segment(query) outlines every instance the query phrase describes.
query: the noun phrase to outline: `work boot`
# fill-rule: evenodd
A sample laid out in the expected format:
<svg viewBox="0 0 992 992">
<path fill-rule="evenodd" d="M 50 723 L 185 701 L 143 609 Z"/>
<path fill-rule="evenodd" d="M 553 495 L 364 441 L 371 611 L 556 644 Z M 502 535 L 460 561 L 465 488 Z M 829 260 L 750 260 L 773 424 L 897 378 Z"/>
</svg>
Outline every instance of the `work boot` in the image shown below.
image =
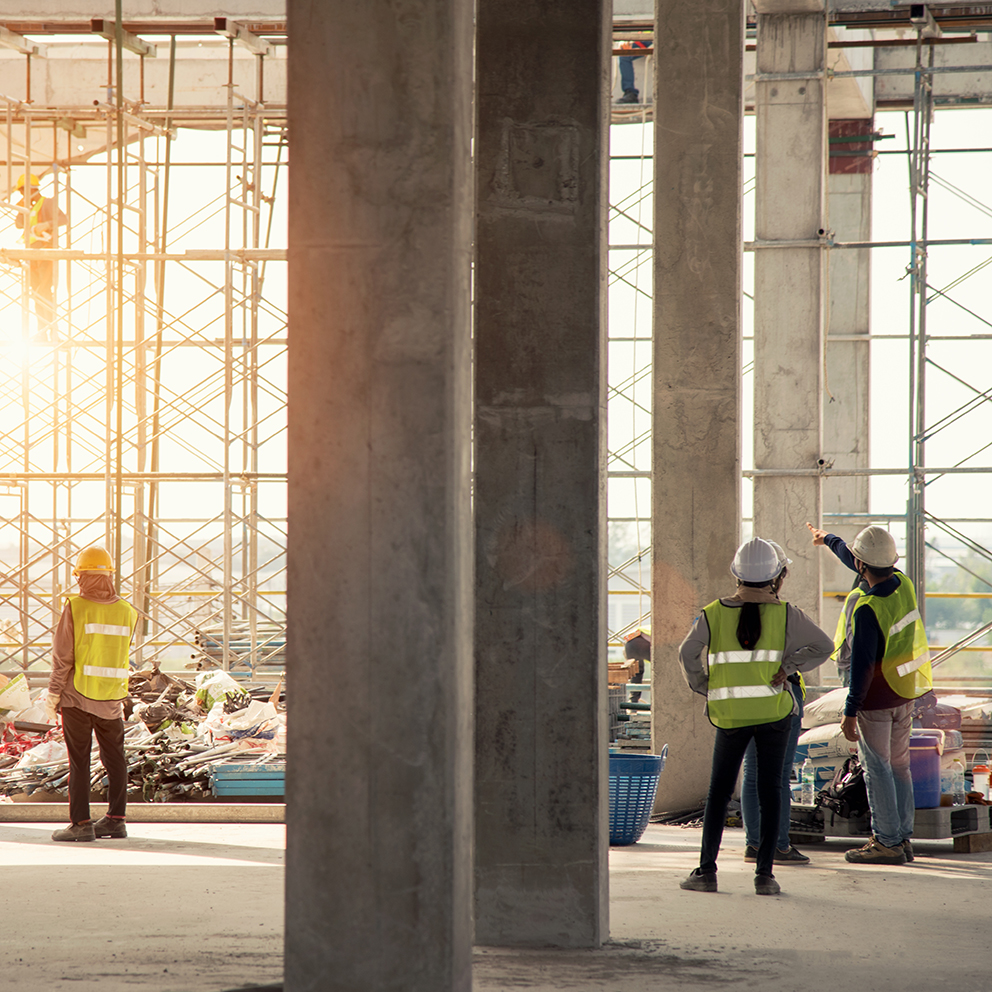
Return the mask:
<svg viewBox="0 0 992 992">
<path fill-rule="evenodd" d="M 754 879 L 755 893 L 758 895 L 776 895 L 780 893 L 781 889 L 779 884 L 775 879 L 773 875 L 768 875 L 756 874 Z"/>
<path fill-rule="evenodd" d="M 890 848 L 883 845 L 874 837 L 862 848 L 845 852 L 845 858 L 848 862 L 855 863 L 889 865 L 902 865 L 906 863 L 906 855 L 902 845 Z"/>
<path fill-rule="evenodd" d="M 93 825 L 94 833 L 97 838 L 107 837 L 117 839 L 122 839 L 127 837 L 127 833 L 125 821 L 120 818 L 114 818 L 104 815 Z"/>
<path fill-rule="evenodd" d="M 698 867 L 685 879 L 679 883 L 681 889 L 708 892 L 717 892 L 717 877 L 715 872 L 703 872 Z"/>
<path fill-rule="evenodd" d="M 95 841 L 95 835 L 94 826 L 91 820 L 76 824 L 72 824 L 68 827 L 55 831 L 52 835 L 52 841 Z"/>
<path fill-rule="evenodd" d="M 639 91 L 635 89 L 625 90 L 621 98 L 619 98 L 618 103 L 623 104 L 639 104 Z"/>
<path fill-rule="evenodd" d="M 911 842 L 908 838 L 901 841 L 906 863 L 914 862 L 914 854 Z"/>
<path fill-rule="evenodd" d="M 786 851 L 776 849 L 773 860 L 775 864 L 796 865 L 810 863 L 810 858 L 798 851 L 794 846 L 790 846 Z"/>
</svg>

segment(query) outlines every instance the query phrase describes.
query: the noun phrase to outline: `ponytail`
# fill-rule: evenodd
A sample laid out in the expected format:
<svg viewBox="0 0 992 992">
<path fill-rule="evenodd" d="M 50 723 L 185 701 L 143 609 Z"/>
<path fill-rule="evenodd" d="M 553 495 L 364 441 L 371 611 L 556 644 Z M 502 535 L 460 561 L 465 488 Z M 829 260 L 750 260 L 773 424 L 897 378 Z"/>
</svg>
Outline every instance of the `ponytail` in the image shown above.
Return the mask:
<svg viewBox="0 0 992 992">
<path fill-rule="evenodd" d="M 751 602 L 745 602 L 742 607 L 736 631 L 736 636 L 741 647 L 746 650 L 753 650 L 761 635 L 762 625 L 759 604 Z"/>
</svg>

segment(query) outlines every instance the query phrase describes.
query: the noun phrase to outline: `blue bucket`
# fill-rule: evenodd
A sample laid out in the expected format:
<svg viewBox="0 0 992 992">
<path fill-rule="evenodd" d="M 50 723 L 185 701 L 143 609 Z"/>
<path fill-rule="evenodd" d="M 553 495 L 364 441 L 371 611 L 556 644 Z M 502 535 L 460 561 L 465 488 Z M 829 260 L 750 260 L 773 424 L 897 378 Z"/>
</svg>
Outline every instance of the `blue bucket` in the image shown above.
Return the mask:
<svg viewBox="0 0 992 992">
<path fill-rule="evenodd" d="M 659 755 L 610 753 L 609 758 L 609 825 L 611 846 L 624 846 L 636 843 L 644 833 L 653 809 L 659 776 L 664 767 L 668 749 L 667 743 Z"/>
</svg>

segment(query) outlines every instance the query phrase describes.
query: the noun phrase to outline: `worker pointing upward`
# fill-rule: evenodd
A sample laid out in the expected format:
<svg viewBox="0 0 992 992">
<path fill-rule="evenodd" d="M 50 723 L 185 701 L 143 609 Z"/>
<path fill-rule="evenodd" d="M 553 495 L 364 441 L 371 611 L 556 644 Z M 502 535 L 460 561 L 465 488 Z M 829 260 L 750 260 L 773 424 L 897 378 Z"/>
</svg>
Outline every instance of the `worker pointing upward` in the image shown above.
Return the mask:
<svg viewBox="0 0 992 992">
<path fill-rule="evenodd" d="M 124 748 L 123 699 L 128 695 L 129 649 L 138 613 L 116 593 L 113 580 L 114 564 L 106 549 L 93 546 L 80 552 L 74 570 L 79 586 L 79 594 L 68 597 L 53 641 L 53 666 L 48 688 L 48 717 L 53 724 L 61 704 L 63 730 L 70 761 L 69 782 L 70 826 L 52 833 L 53 841 L 92 841 L 97 837 L 126 838 L 127 769 Z M 94 732 L 109 784 L 109 813 L 93 824 L 90 815 L 91 747 Z"/>
</svg>

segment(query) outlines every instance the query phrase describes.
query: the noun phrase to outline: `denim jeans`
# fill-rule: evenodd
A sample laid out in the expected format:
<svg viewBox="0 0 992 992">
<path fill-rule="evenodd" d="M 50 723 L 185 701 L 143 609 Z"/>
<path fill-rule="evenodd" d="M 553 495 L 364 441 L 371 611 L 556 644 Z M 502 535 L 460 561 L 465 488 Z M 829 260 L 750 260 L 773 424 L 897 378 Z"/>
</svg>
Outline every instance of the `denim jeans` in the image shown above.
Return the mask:
<svg viewBox="0 0 992 992">
<path fill-rule="evenodd" d="M 753 740 L 756 748 L 757 788 L 761 826 L 755 874 L 771 875 L 781 806 L 781 772 L 790 735 L 792 719 L 791 715 L 775 722 L 732 729 L 716 728 L 710 784 L 704 814 L 700 863 L 701 872 L 715 872 L 718 853 L 726 818 L 726 810 L 734 789 L 747 745 Z"/>
<path fill-rule="evenodd" d="M 857 724 L 860 736 L 859 757 L 864 767 L 871 817 L 873 834 L 880 843 L 893 848 L 912 836 L 915 816 L 915 806 L 910 761 L 910 743 L 913 701 L 908 701 L 894 708 L 862 711 L 857 714 Z"/>
<path fill-rule="evenodd" d="M 790 682 L 789 687 L 797 701 L 799 713 L 793 714 L 790 733 L 784 756 L 781 780 L 782 796 L 776 847 L 782 852 L 791 848 L 789 837 L 791 808 L 791 789 L 790 780 L 797 742 L 802 730 L 803 703 L 800 688 Z M 748 847 L 757 848 L 760 831 L 760 814 L 757 787 L 757 766 L 755 745 L 752 740 L 745 751 L 741 795 L 742 816 L 745 833 L 745 842 Z"/>
<path fill-rule="evenodd" d="M 625 93 L 630 90 L 635 90 L 635 79 L 633 61 L 645 57 L 640 55 L 632 56 L 623 55 L 619 57 L 619 72 L 622 91 Z"/>
</svg>

